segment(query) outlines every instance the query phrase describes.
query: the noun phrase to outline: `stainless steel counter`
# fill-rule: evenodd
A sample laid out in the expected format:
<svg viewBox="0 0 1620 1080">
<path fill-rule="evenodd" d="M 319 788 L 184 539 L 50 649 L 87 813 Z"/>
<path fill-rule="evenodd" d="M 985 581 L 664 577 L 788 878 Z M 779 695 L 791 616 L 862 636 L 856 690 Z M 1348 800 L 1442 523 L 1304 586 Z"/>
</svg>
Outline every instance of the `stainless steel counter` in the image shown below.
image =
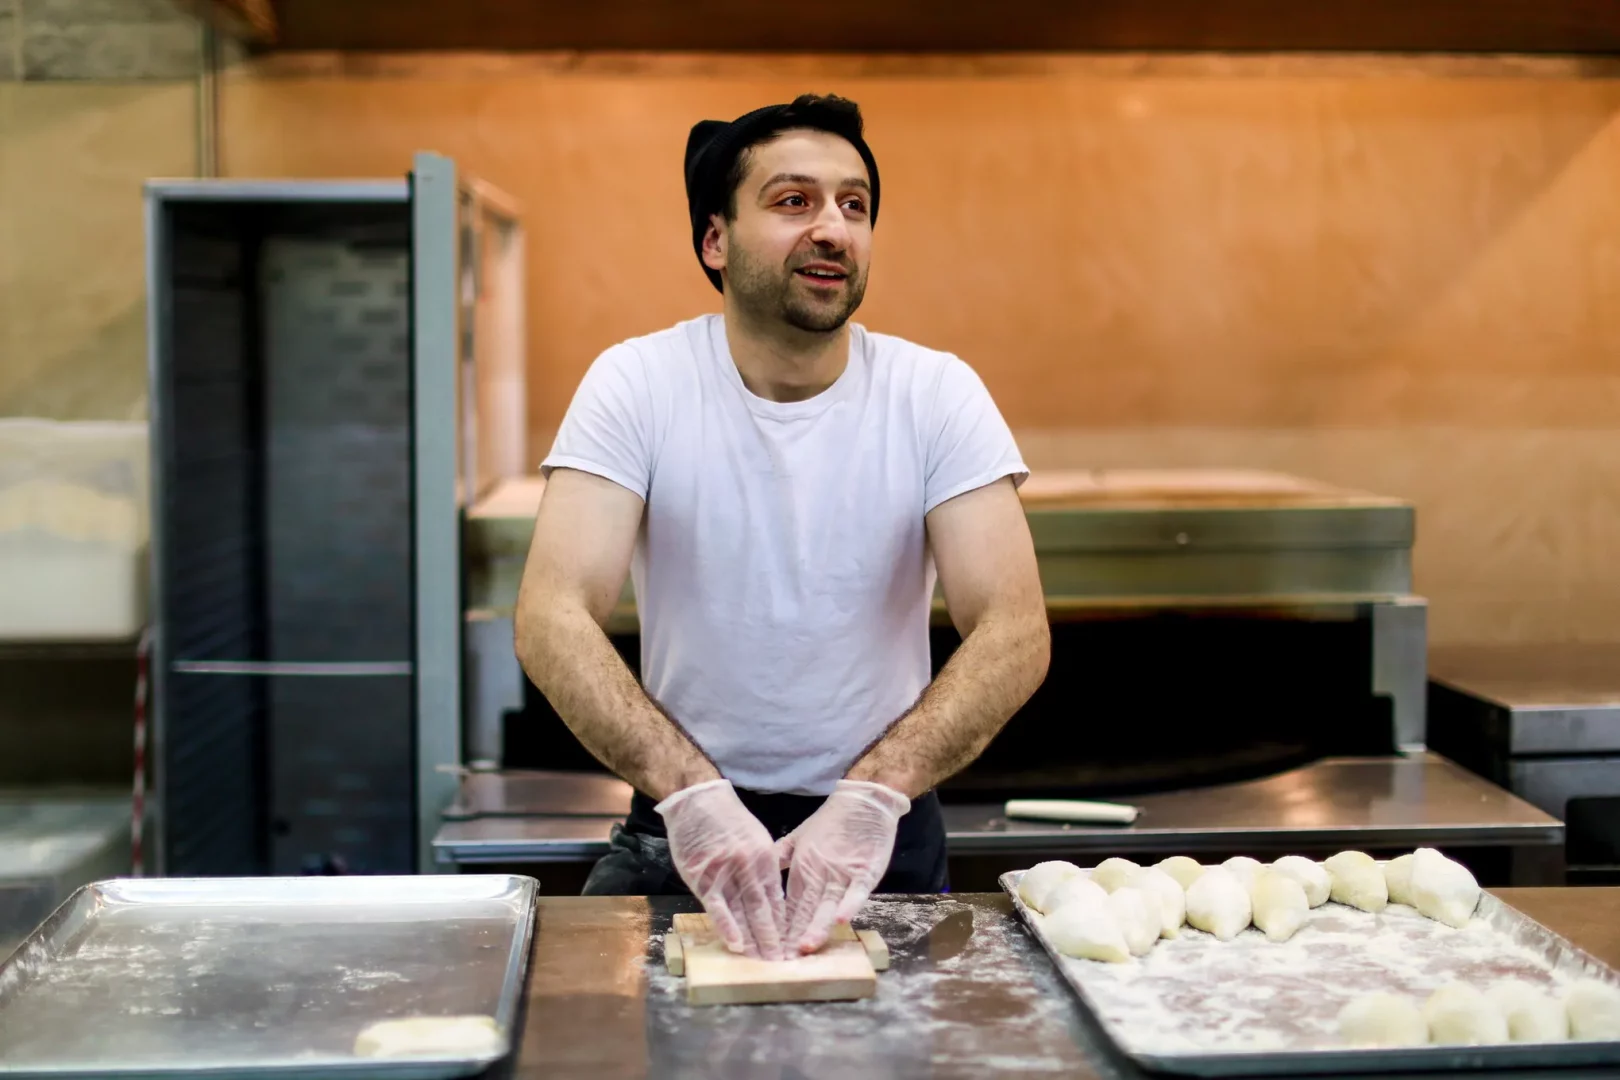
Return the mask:
<svg viewBox="0 0 1620 1080">
<path fill-rule="evenodd" d="M 1440 691 L 1465 696 L 1503 714 L 1507 724 L 1502 750 L 1510 754 L 1567 754 L 1620 753 L 1620 647 L 1599 645 L 1518 646 L 1436 648 L 1430 658 L 1430 676 Z"/>
<path fill-rule="evenodd" d="M 541 898 L 518 1053 L 497 1075 L 530 1078 L 579 1077 L 594 1080 L 707 1077 L 741 1080 L 808 1080 L 815 1077 L 946 1078 L 999 1075 L 1134 1078 L 1142 1075 L 1110 1049 L 1039 947 L 1021 928 L 1004 894 L 874 898 L 855 923 L 880 930 L 891 949 L 892 967 L 880 977 L 877 997 L 864 1002 L 695 1009 L 685 1005 L 678 982 L 663 972 L 658 941 L 675 912 L 697 910 L 689 898 Z M 1500 897 L 1610 964 L 1620 962 L 1620 889 L 1501 889 Z M 1571 1080 L 1571 1072 L 1515 1072 L 1504 1076 L 1554 1075 Z"/>
<path fill-rule="evenodd" d="M 1565 831 L 1560 821 L 1435 754 L 1406 757 L 1325 760 L 1256 781 L 1132 799 L 1144 812 L 1132 826 L 1073 826 L 1006 820 L 999 806 L 946 805 L 944 815 L 952 854 L 1066 853 L 1102 856 L 1117 852 L 1304 849 L 1323 846 L 1413 847 L 1428 843 L 1455 846 L 1559 847 Z M 485 805 L 499 805 L 499 812 L 445 823 L 433 841 L 441 862 L 458 864 L 572 861 L 604 854 L 614 816 L 519 815 L 523 804 L 518 797 L 496 800 L 490 791 L 499 787 L 486 776 L 480 779 Z M 600 811 L 606 788 L 591 791 L 592 809 Z M 626 808 L 630 790 L 620 785 Z M 603 786 L 620 783 L 603 777 Z"/>
<path fill-rule="evenodd" d="M 1437 755 L 1425 753 L 1408 757 L 1327 759 L 1261 780 L 1129 799 L 1144 811 L 1131 827 L 1069 826 L 1006 819 L 998 807 L 946 806 L 945 818 L 953 852 L 1060 851 L 1101 854 L 1117 849 L 1172 852 L 1228 848 L 1257 851 L 1335 846 L 1378 848 L 1394 846 L 1559 845 L 1564 829 L 1558 820 Z"/>
<path fill-rule="evenodd" d="M 1434 650 L 1428 700 L 1429 744 L 1488 780 L 1506 788 L 1567 824 L 1567 862 L 1571 882 L 1620 882 L 1620 646 L 1567 644 L 1445 648 Z"/>
</svg>

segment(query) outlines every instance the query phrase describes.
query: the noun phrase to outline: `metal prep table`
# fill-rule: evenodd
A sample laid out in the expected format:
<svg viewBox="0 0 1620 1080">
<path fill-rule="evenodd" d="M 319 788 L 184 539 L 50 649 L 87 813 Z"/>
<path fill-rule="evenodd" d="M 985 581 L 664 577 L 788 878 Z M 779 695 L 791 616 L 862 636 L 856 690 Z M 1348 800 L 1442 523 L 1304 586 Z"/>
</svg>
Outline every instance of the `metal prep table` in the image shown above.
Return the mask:
<svg viewBox="0 0 1620 1080">
<path fill-rule="evenodd" d="M 878 997 L 860 1003 L 697 1009 L 684 1006 L 674 980 L 663 973 L 658 941 L 675 912 L 696 910 L 692 900 L 631 898 L 541 898 L 518 1052 L 509 1066 L 494 1073 L 519 1078 L 579 1077 L 594 1080 L 705 1077 L 752 1080 L 824 1077 L 980 1077 L 996 1075 L 1132 1078 L 1144 1075 L 1108 1048 L 1037 943 L 1024 932 L 1004 893 L 874 899 L 855 922 L 880 930 L 890 947 L 893 965 L 880 977 Z M 1609 964 L 1620 965 L 1620 889 L 1557 889 L 1493 889 L 1502 899 Z"/>
<path fill-rule="evenodd" d="M 1567 644 L 1441 648 L 1433 651 L 1429 699 L 1430 745 L 1487 779 L 1506 788 L 1567 825 L 1569 875 L 1572 883 L 1620 883 L 1620 646 Z"/>
<path fill-rule="evenodd" d="M 1177 852 L 1215 854 L 1357 848 L 1379 850 L 1435 844 L 1453 848 L 1498 847 L 1531 854 L 1560 852 L 1565 828 L 1557 819 L 1435 754 L 1424 753 L 1407 757 L 1325 760 L 1261 780 L 1134 798 L 1144 812 L 1132 826 L 1071 826 L 1006 820 L 999 806 L 946 804 L 944 811 L 951 854 L 1033 860 L 1036 855 L 1100 858 L 1115 854 Z M 439 861 L 460 865 L 571 862 L 605 855 L 610 827 L 628 809 L 630 786 L 610 777 L 511 775 L 492 772 L 464 777 L 462 795 L 433 843 Z"/>
</svg>

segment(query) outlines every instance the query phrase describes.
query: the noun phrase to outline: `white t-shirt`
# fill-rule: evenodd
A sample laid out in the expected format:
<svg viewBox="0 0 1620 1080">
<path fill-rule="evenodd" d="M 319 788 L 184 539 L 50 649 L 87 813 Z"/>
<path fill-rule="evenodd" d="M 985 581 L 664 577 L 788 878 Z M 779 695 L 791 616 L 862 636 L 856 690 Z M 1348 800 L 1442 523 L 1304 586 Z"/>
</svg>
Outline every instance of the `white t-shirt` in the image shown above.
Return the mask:
<svg viewBox="0 0 1620 1080">
<path fill-rule="evenodd" d="M 642 680 L 647 689 L 737 786 L 758 791 L 826 795 L 868 745 L 912 705 L 931 679 L 928 622 L 935 577 L 923 517 L 939 503 L 1009 475 L 1019 484 L 1028 475 L 1014 439 L 978 375 L 958 358 L 851 324 L 849 363 L 832 386 L 809 400 L 785 403 L 762 399 L 745 388 L 727 346 L 723 316 L 709 315 L 610 348 L 595 360 L 578 387 L 542 471 L 571 467 L 606 478 L 640 495 L 647 503 L 631 565 L 641 627 Z"/>
</svg>

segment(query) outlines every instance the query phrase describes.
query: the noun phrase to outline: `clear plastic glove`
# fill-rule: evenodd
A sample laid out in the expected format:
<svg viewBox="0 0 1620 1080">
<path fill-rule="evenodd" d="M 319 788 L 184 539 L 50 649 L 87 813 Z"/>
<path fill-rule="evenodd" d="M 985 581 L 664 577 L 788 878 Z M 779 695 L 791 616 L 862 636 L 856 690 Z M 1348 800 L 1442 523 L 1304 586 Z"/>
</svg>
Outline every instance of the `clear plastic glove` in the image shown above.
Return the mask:
<svg viewBox="0 0 1620 1080">
<path fill-rule="evenodd" d="M 910 800 L 898 791 L 873 782 L 841 780 L 821 807 L 796 829 L 777 843 L 781 867 L 790 869 L 787 896 L 787 946 L 807 955 L 826 943 L 834 923 L 847 923 L 861 908 L 886 871 L 891 858 L 898 822 L 910 807 Z"/>
<path fill-rule="evenodd" d="M 682 879 L 703 904 L 717 933 L 730 951 L 771 960 L 785 959 L 783 937 L 786 924 L 779 861 L 768 831 L 741 802 L 729 780 L 719 779 L 697 784 L 674 793 L 655 807 L 665 822 L 673 862 Z"/>
</svg>

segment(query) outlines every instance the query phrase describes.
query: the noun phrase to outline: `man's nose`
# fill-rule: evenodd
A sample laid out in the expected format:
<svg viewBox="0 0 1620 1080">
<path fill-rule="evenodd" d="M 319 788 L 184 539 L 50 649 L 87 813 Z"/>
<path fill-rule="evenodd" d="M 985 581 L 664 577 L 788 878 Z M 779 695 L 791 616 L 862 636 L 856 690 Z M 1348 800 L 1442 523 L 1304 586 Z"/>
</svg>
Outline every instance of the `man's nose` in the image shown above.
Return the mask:
<svg viewBox="0 0 1620 1080">
<path fill-rule="evenodd" d="M 842 251 L 847 248 L 849 240 L 848 224 L 841 208 L 835 203 L 829 203 L 824 206 L 817 215 L 812 225 L 809 235 L 810 240 L 820 246 Z"/>
</svg>

